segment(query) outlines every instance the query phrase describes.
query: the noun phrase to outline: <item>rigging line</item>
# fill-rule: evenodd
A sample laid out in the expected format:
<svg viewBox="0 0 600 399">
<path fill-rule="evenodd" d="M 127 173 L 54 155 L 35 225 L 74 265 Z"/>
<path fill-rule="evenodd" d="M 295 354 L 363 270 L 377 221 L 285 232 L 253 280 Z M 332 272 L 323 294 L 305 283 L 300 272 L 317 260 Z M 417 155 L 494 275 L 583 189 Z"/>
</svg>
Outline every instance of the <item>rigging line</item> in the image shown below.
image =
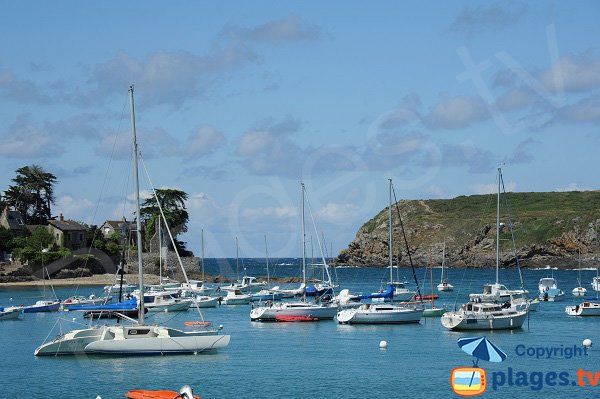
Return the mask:
<svg viewBox="0 0 600 399">
<path fill-rule="evenodd" d="M 117 130 L 115 131 L 113 143 L 107 167 L 104 176 L 103 181 L 100 187 L 98 198 L 98 201 L 96 202 L 96 206 L 92 215 L 92 224 L 96 219 L 97 215 L 99 211 L 100 204 L 103 198 L 102 193 L 104 193 L 105 188 L 110 175 L 110 171 L 116 150 L 116 146 L 119 133 L 121 129 L 121 125 L 124 118 L 125 107 L 127 103 L 125 100 L 123 107 Z M 86 255 L 81 272 L 79 277 L 83 277 L 83 270 L 87 265 L 88 260 L 90 259 L 91 251 L 94 242 L 97 236 L 99 229 L 95 228 L 93 233 L 91 243 L 93 244 L 89 246 L 87 257 Z M 76 294 L 80 285 L 76 285 L 72 295 L 76 295 Z"/>
<path fill-rule="evenodd" d="M 402 232 L 403 237 L 406 247 L 408 256 L 412 271 L 413 276 L 417 289 L 418 294 L 421 299 L 421 303 L 423 304 L 422 294 L 421 296 L 420 288 L 414 267 L 413 263 L 410 249 L 405 232 L 397 200 L 393 183 L 391 184 L 394 198 L 395 204 Z"/>
<path fill-rule="evenodd" d="M 508 194 L 506 191 L 503 179 L 502 174 L 500 174 L 500 179 L 505 200 L 505 204 L 507 211 L 507 220 L 511 234 L 512 242 L 512 247 L 516 262 L 516 264 L 519 274 L 521 286 L 521 290 L 525 290 L 524 286 L 524 282 L 521 269 L 520 267 L 519 258 L 517 254 L 515 238 L 514 233 L 513 226 L 510 215 L 510 209 L 508 199 Z"/>
<path fill-rule="evenodd" d="M 172 234 L 165 217 L 162 206 L 159 201 L 157 195 L 156 191 L 150 177 L 143 158 L 140 151 L 139 156 L 144 172 L 149 184 L 163 220 L 175 253 L 185 279 L 186 283 L 190 286 L 190 282 L 189 280 L 178 251 Z M 196 302 L 195 302 L 197 310 L 199 314 L 202 321 L 205 321 L 202 313 Z M 140 217 L 140 215 L 137 216 Z"/>
</svg>

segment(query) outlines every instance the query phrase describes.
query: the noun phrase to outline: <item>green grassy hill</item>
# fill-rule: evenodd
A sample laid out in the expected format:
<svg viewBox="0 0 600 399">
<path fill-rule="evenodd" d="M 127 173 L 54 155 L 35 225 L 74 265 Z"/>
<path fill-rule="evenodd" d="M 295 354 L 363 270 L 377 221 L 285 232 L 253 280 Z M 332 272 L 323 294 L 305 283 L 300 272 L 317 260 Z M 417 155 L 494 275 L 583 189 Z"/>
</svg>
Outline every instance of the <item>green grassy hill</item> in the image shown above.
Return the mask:
<svg viewBox="0 0 600 399">
<path fill-rule="evenodd" d="M 576 257 L 579 249 L 587 263 L 592 263 L 596 248 L 595 222 L 600 220 L 600 191 L 577 192 L 509 193 L 501 198 L 500 221 L 506 226 L 501 232 L 501 257 L 505 266 L 514 263 L 513 241 L 508 226 L 512 223 L 516 246 L 519 256 L 526 264 L 535 265 L 569 261 Z M 446 244 L 446 253 L 451 262 L 458 265 L 492 266 L 495 262 L 497 196 L 486 195 L 460 196 L 452 199 L 434 200 L 408 200 L 398 202 L 412 254 L 420 261 L 428 258 L 431 250 L 434 258 L 440 259 L 444 240 Z M 338 262 L 350 264 L 386 264 L 388 257 L 388 212 L 387 207 L 360 228 L 355 239 L 338 257 Z M 404 263 L 407 254 L 405 244 L 400 242 L 401 232 L 395 207 L 393 207 L 395 255 L 401 246 L 400 260 Z"/>
</svg>

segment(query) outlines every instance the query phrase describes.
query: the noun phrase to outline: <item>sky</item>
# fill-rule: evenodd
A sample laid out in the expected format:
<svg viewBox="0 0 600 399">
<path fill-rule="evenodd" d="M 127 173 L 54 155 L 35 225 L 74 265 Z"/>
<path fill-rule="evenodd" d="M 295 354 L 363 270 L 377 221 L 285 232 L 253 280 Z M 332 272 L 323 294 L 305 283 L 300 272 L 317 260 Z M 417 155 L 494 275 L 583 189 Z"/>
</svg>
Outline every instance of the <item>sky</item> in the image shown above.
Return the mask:
<svg viewBox="0 0 600 399">
<path fill-rule="evenodd" d="M 235 257 L 234 237 L 238 237 L 240 257 L 265 257 L 265 235 L 270 257 L 300 257 L 300 180 L 307 186 L 307 250 L 319 255 L 318 242 L 335 255 L 353 240 L 359 227 L 388 205 L 387 179 L 392 177 L 398 199 L 444 198 L 494 192 L 497 166 L 501 165 L 507 188 L 513 191 L 565 191 L 598 189 L 597 154 L 600 147 L 600 24 L 600 3 L 593 1 L 564 2 L 556 1 L 501 2 L 469 1 L 331 1 L 327 2 L 267 1 L 102 1 L 2 1 L 0 21 L 0 191 L 6 190 L 19 167 L 35 164 L 58 176 L 52 213 L 89 224 L 134 217 L 128 87 L 134 85 L 137 134 L 144 170 L 140 171 L 144 196 L 153 188 L 178 188 L 188 193 L 189 230 L 180 237 L 198 255 L 201 233 L 204 229 L 206 257 Z"/>
</svg>

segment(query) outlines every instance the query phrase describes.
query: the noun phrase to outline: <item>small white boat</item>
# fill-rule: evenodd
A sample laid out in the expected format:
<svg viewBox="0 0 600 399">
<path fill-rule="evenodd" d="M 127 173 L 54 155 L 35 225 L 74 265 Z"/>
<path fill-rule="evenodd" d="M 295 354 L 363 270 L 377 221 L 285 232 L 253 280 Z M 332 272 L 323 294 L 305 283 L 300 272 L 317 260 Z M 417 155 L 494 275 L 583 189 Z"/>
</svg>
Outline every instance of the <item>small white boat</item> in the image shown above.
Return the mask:
<svg viewBox="0 0 600 399">
<path fill-rule="evenodd" d="M 437 286 L 437 290 L 441 292 L 450 292 L 454 290 L 454 286 L 448 282 L 444 275 L 445 267 L 445 240 L 444 242 L 442 258 L 441 277 L 440 282 Z"/>
<path fill-rule="evenodd" d="M 557 287 L 556 280 L 552 277 L 546 277 L 540 279 L 538 289 L 539 287 L 539 297 L 540 301 L 558 301 L 563 299 L 565 295 L 564 291 L 563 291 Z"/>
<path fill-rule="evenodd" d="M 267 286 L 266 282 L 259 282 L 256 277 L 250 276 L 243 276 L 241 281 L 233 283 L 225 286 L 221 286 L 220 289 L 228 292 L 237 290 L 243 293 L 254 293 L 266 288 Z"/>
<path fill-rule="evenodd" d="M 179 298 L 179 293 L 175 293 L 171 291 L 164 291 L 160 292 L 150 292 L 144 293 L 144 305 L 148 310 L 148 312 L 164 312 L 183 311 L 187 311 L 192 303 L 192 299 L 184 298 Z M 139 301 L 139 292 L 134 292 L 133 296 Z"/>
<path fill-rule="evenodd" d="M 251 294 L 251 302 L 268 301 L 266 300 L 275 301 L 281 301 L 283 298 L 283 294 L 267 289 L 263 289 L 265 290 L 261 290 L 256 293 Z"/>
<path fill-rule="evenodd" d="M 232 291 L 227 291 L 226 296 L 221 299 L 220 303 L 226 305 L 246 305 L 250 303 L 251 299 L 251 295 L 245 294 L 239 290 Z"/>
<path fill-rule="evenodd" d="M 567 306 L 565 309 L 566 314 L 572 316 L 600 316 L 600 302 L 587 301 L 575 306 Z"/>
<path fill-rule="evenodd" d="M 393 296 L 393 301 L 398 302 L 410 301 L 417 293 L 406 288 L 405 284 L 401 282 L 390 282 L 386 284 L 394 287 Z M 374 298 L 372 302 L 389 302 L 390 300 L 386 298 Z M 386 290 L 384 288 L 377 293 L 382 293 Z M 372 294 L 377 294 L 376 292 Z"/>
<path fill-rule="evenodd" d="M 534 299 L 527 298 L 526 294 L 514 294 L 516 295 L 511 295 L 509 303 L 510 303 L 512 309 L 519 311 L 527 310 L 531 312 L 532 311 L 536 311 L 538 307 L 540 302 L 538 298 L 532 298 Z"/>
<path fill-rule="evenodd" d="M 578 279 L 577 277 L 578 286 L 572 290 L 572 295 L 574 296 L 581 297 L 586 295 L 587 291 L 587 289 L 581 286 L 581 256 L 579 250 L 578 252 Z"/>
<path fill-rule="evenodd" d="M 503 307 L 497 304 L 489 303 L 469 303 L 463 304 L 459 310 L 443 314 L 441 320 L 442 325 L 446 328 L 452 330 L 497 330 L 521 328 L 527 316 L 528 310 L 519 311 L 515 310 L 510 307 Z"/>
<path fill-rule="evenodd" d="M 205 308 L 216 307 L 218 303 L 218 297 L 215 297 L 198 295 L 194 297 L 193 296 L 191 304 L 188 306 L 191 308 L 195 308 L 197 304 L 198 308 Z"/>
<path fill-rule="evenodd" d="M 193 293 L 193 294 L 205 296 L 210 294 L 215 291 L 215 287 L 208 287 L 204 281 L 200 280 L 190 280 L 190 283 L 182 283 L 180 288 L 185 291 Z"/>
<path fill-rule="evenodd" d="M 591 285 L 594 291 L 600 291 L 600 276 L 597 276 L 593 277 Z"/>
<path fill-rule="evenodd" d="M 343 309 L 337 313 L 337 319 L 339 324 L 396 324 L 419 323 L 423 313 L 423 309 L 411 306 L 405 306 L 389 304 L 364 304 L 357 308 Z"/>
<path fill-rule="evenodd" d="M 339 307 L 343 309 L 344 308 L 350 308 L 357 307 L 361 305 L 361 300 L 360 296 L 351 294 L 348 289 L 342 289 L 338 295 L 333 298 L 333 302 Z"/>
<path fill-rule="evenodd" d="M 6 309 L 2 307 L 0 307 L 0 321 L 11 320 L 13 320 L 21 318 L 23 314 L 23 309 L 17 308 L 10 308 Z"/>
</svg>

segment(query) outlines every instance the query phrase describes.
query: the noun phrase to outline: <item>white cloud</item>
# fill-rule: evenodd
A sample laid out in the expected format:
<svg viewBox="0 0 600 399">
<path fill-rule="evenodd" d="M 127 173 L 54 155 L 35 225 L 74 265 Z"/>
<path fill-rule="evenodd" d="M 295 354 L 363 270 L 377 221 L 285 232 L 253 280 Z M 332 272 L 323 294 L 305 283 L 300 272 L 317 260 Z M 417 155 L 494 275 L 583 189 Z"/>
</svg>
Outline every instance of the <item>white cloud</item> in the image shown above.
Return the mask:
<svg viewBox="0 0 600 399">
<path fill-rule="evenodd" d="M 65 219 L 80 221 L 89 224 L 100 224 L 104 222 L 104 220 L 100 221 L 98 220 L 92 221 L 93 211 L 95 204 L 86 198 L 77 198 L 68 194 L 57 196 L 55 204 L 52 210 L 52 213 L 57 215 L 61 213 L 63 214 Z"/>
<path fill-rule="evenodd" d="M 360 211 L 360 208 L 353 204 L 347 203 L 337 203 L 329 202 L 320 209 L 317 213 L 318 218 L 326 222 L 337 224 L 352 224 L 356 219 Z"/>
<path fill-rule="evenodd" d="M 222 32 L 221 36 L 234 41 L 250 41 L 274 44 L 282 44 L 299 41 L 312 40 L 320 37 L 320 29 L 316 26 L 310 26 L 304 23 L 298 16 L 292 15 L 281 19 L 271 21 L 253 28 L 229 27 Z"/>
<path fill-rule="evenodd" d="M 591 90 L 600 87 L 600 60 L 596 60 L 592 58 L 590 53 L 585 53 L 581 55 L 564 56 L 548 69 L 539 73 L 539 79 L 542 84 L 550 90 L 558 92 L 563 90 L 573 92 L 578 92 Z"/>
<path fill-rule="evenodd" d="M 496 104 L 499 110 L 504 111 L 510 111 L 525 108 L 533 104 L 535 98 L 530 91 L 518 88 L 519 89 L 512 89 L 508 91 L 502 95 L 496 100 Z"/>
<path fill-rule="evenodd" d="M 188 137 L 185 152 L 188 157 L 198 157 L 209 154 L 213 152 L 224 144 L 226 140 L 224 135 L 212 126 L 205 125 L 198 128 L 195 133 L 192 134 Z"/>
<path fill-rule="evenodd" d="M 444 95 L 440 101 L 436 104 L 425 118 L 425 124 L 432 129 L 457 129 L 464 128 L 475 122 L 488 119 L 490 115 L 480 98 L 476 97 L 460 96 L 450 96 Z"/>
<path fill-rule="evenodd" d="M 575 104 L 566 107 L 559 112 L 563 120 L 576 123 L 591 123 L 596 124 L 600 123 L 600 96 L 596 95 L 582 99 Z"/>
<path fill-rule="evenodd" d="M 48 132 L 39 128 L 29 121 L 29 118 L 25 116 L 19 116 L 4 134 L 0 135 L 0 156 L 11 158 L 43 158 L 56 157 L 64 152 L 63 146 Z"/>
<path fill-rule="evenodd" d="M 273 207 L 251 208 L 245 208 L 241 210 L 241 216 L 245 219 L 249 221 L 253 221 L 263 219 L 288 219 L 293 217 L 297 217 L 298 213 L 297 208 L 290 206 L 282 206 L 278 207 Z"/>
<path fill-rule="evenodd" d="M 443 188 L 437 185 L 433 184 L 432 184 L 427 187 L 426 192 L 427 194 L 431 195 L 436 198 L 444 198 L 448 195 L 447 194 Z"/>
</svg>

